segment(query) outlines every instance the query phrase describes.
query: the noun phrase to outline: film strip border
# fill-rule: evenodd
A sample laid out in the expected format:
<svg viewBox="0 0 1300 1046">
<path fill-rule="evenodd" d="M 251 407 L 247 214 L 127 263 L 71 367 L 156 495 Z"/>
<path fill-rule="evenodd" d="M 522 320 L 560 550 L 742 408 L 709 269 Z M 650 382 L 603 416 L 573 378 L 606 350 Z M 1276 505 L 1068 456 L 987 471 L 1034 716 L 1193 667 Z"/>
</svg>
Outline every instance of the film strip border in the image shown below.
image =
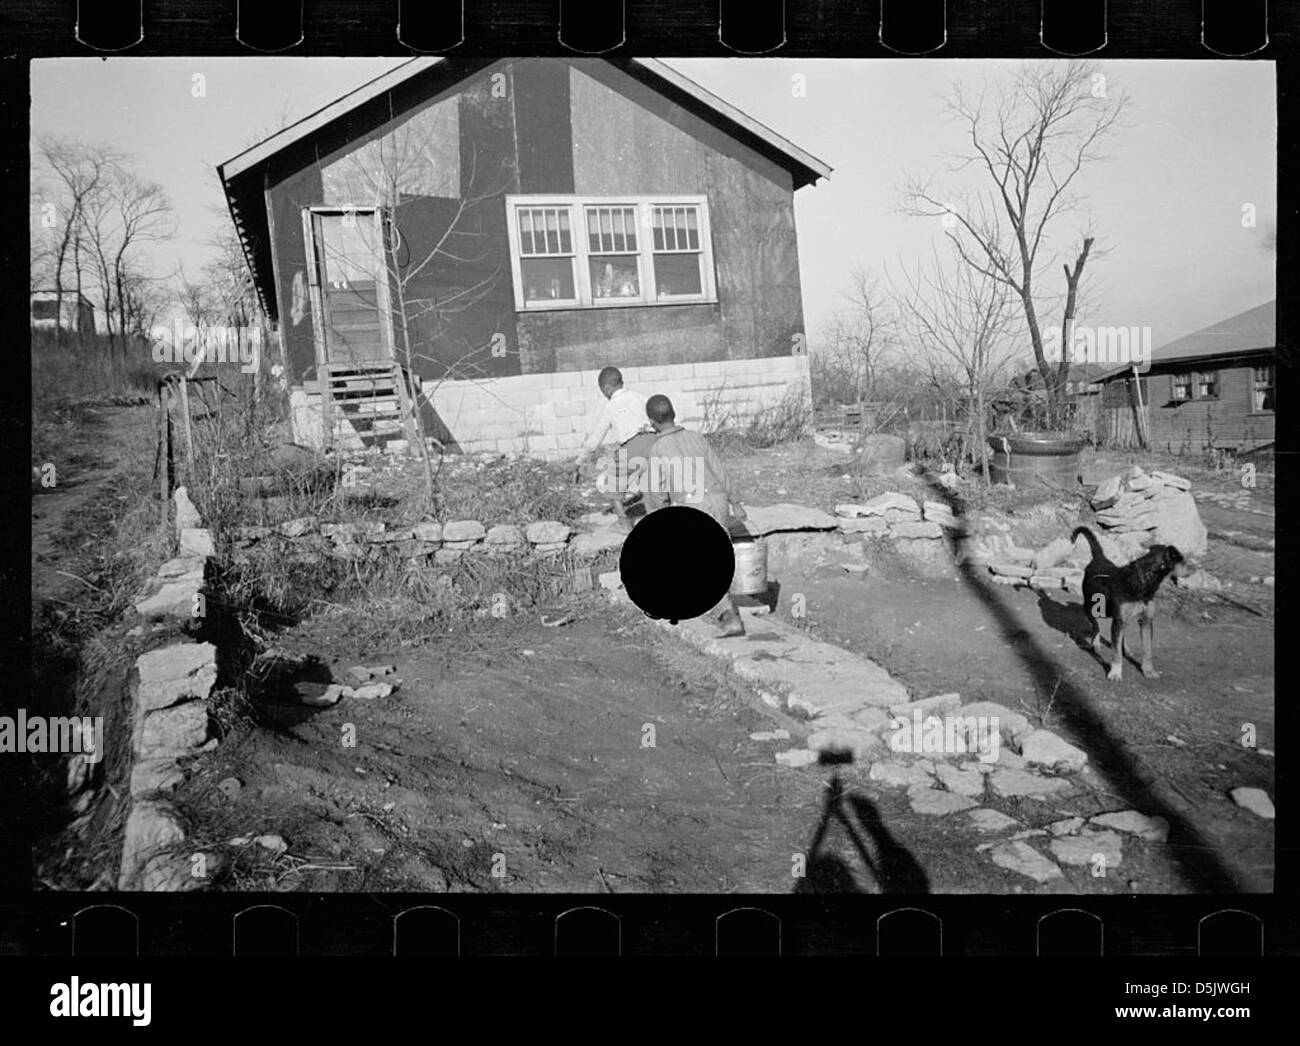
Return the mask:
<svg viewBox="0 0 1300 1046">
<path fill-rule="evenodd" d="M 1112 4 L 1109 0 L 1015 0 L 995 5 L 969 0 L 822 0 L 608 0 L 596 4 L 565 0 L 378 0 L 66 0 L 33 4 L 7 13 L 5 31 L 9 48 L 21 54 L 342 53 L 500 53 L 504 43 L 518 53 L 604 54 L 624 50 L 637 53 L 766 55 L 834 53 L 963 57 L 978 53 L 1049 56 L 1159 50 L 1162 55 L 1240 57 L 1268 52 L 1271 26 L 1285 44 L 1294 38 L 1298 15 L 1290 5 L 1262 0 L 1167 0 Z"/>
<path fill-rule="evenodd" d="M 1280 898 L 738 898 L 335 895 L 207 896 L 36 895 L 0 901 L 0 952 L 54 957 L 372 955 L 574 955 L 1145 956 L 1221 957 L 1292 954 L 1300 947 L 1300 914 Z M 1300 8 L 1261 0 L 1166 0 L 1119 4 L 1101 0 L 873 0 L 822 0 L 617 0 L 590 6 L 559 0 L 480 2 L 389 0 L 62 0 L 10 7 L 0 23 L 10 55 L 341 54 L 660 53 L 675 55 L 1034 57 L 1090 54 L 1113 57 L 1274 57 L 1295 47 Z M 1279 861 L 1289 857 L 1279 838 Z"/>
<path fill-rule="evenodd" d="M 851 955 L 882 958 L 1001 955 L 1030 957 L 1171 956 L 1210 958 L 1293 954 L 1300 943 L 1300 912 L 1272 898 L 1163 898 L 1153 907 L 1151 898 L 773 897 L 377 895 L 204 895 L 189 896 L 37 895 L 27 904 L 3 907 L 0 952 L 52 957 L 261 956 L 383 956 L 416 957 L 472 955 L 705 956 Z"/>
</svg>

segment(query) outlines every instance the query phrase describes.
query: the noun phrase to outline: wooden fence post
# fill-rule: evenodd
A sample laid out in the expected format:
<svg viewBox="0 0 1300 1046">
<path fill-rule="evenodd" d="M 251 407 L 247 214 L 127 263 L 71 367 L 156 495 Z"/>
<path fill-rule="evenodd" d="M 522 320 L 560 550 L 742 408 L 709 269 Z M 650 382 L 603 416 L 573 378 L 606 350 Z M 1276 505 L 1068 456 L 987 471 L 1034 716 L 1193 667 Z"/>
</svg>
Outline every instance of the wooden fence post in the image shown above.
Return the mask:
<svg viewBox="0 0 1300 1046">
<path fill-rule="evenodd" d="M 166 382 L 160 382 L 158 387 L 159 435 L 158 451 L 161 517 L 161 525 L 166 528 L 170 520 L 169 508 L 171 493 L 172 465 L 172 447 L 170 413 L 170 388 Z"/>
<path fill-rule="evenodd" d="M 194 450 L 192 434 L 192 428 L 188 390 L 188 379 L 183 375 L 179 379 L 180 404 L 183 415 L 184 432 L 186 444 L 186 456 L 188 472 L 188 482 L 194 483 Z"/>
<path fill-rule="evenodd" d="M 1145 404 L 1143 399 L 1138 369 L 1135 365 L 1132 370 L 1135 394 L 1137 403 L 1137 433 L 1140 445 L 1143 450 L 1149 449 L 1149 435 L 1148 431 Z"/>
</svg>

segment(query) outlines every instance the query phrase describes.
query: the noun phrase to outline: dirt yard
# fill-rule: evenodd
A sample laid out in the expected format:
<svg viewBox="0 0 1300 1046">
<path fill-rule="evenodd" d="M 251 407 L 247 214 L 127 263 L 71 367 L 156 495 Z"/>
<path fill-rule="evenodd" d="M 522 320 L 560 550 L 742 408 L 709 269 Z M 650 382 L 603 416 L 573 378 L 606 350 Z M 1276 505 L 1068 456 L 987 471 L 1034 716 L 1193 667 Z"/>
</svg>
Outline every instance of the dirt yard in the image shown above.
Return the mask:
<svg viewBox="0 0 1300 1046">
<path fill-rule="evenodd" d="M 918 696 L 952 691 L 1009 706 L 1089 752 L 1093 787 L 1065 800 L 991 800 L 988 805 L 1034 829 L 1074 815 L 1133 809 L 1171 822 L 1167 845 L 1125 837 L 1123 863 L 1102 878 L 1065 866 L 1065 879 L 1044 887 L 996 866 L 975 846 L 986 841 L 964 818 L 918 815 L 902 791 L 877 785 L 860 764 L 790 769 L 774 762 L 775 751 L 798 745 L 803 726 L 767 705 L 710 659 L 593 592 L 544 609 L 548 619 L 573 614 L 562 627 L 543 627 L 537 607 L 505 620 L 474 619 L 377 640 L 347 613 L 323 612 L 273 634 L 274 644 L 302 667 L 248 693 L 249 704 L 222 709 L 229 732 L 215 752 L 198 758 L 175 799 L 190 828 L 189 844 L 222 855 L 217 889 L 316 891 L 767 892 L 1130 893 L 1269 891 L 1272 887 L 1273 829 L 1226 797 L 1236 785 L 1272 789 L 1273 703 L 1273 591 L 1248 579 L 1272 574 L 1272 492 L 1262 488 L 1234 501 L 1199 503 L 1212 540 L 1202 566 L 1232 584 L 1220 593 L 1164 592 L 1157 632 L 1157 681 L 1130 670 L 1122 683 L 1108 683 L 1101 664 L 1070 637 L 1084 622 L 1063 591 L 1058 598 L 988 586 L 973 572 L 946 580 L 915 575 L 898 556 L 877 555 L 868 574 L 849 576 L 835 561 L 786 573 L 778 613 L 788 617 L 790 593 L 805 593 L 811 633 L 877 660 Z M 734 459 L 750 503 L 796 501 L 826 508 L 859 495 L 832 452 L 802 444 Z M 295 684 L 337 680 L 354 664 L 394 664 L 402 684 L 390 697 L 314 708 L 301 704 Z M 77 506 L 70 483 L 63 504 L 35 497 L 38 527 L 52 534 Z M 42 591 L 68 599 L 45 544 L 38 546 Z M 1244 724 L 1253 724 L 1258 750 L 1240 746 Z M 780 730 L 792 740 L 754 740 L 750 734 Z M 1088 468 L 1115 471 L 1122 462 L 1101 459 Z M 1209 491 L 1207 478 L 1169 465 Z"/>
<path fill-rule="evenodd" d="M 33 422 L 32 466 L 55 465 L 53 487 L 34 479 L 31 496 L 31 572 L 32 690 L 25 706 L 30 713 L 104 715 L 108 753 L 103 769 L 110 775 L 128 769 L 129 707 L 124 682 L 131 660 L 125 633 L 135 622 L 130 606 L 148 572 L 163 556 L 165 543 L 159 535 L 157 502 L 149 499 L 156 415 L 149 407 L 79 404 L 42 409 Z M 125 813 L 111 790 L 100 788 L 91 817 L 94 826 L 84 834 L 67 834 L 67 822 L 82 811 L 68 809 L 61 761 L 46 757 L 32 761 L 31 823 L 40 840 L 35 850 L 37 884 L 86 889 L 94 881 L 112 881 L 109 865 L 121 855 L 120 829 Z M 120 779 L 112 783 L 125 796 Z"/>
<path fill-rule="evenodd" d="M 300 678 L 324 678 L 356 662 L 396 664 L 403 685 L 387 699 L 351 700 L 329 709 L 304 709 L 290 688 L 262 695 L 257 727 L 223 744 L 176 797 L 207 828 L 212 845 L 227 833 L 278 833 L 290 844 L 288 853 L 276 859 L 254 846 L 241 853 L 231 883 L 243 888 L 320 890 L 771 891 L 790 887 L 790 856 L 807 845 L 819 782 L 773 764 L 770 745 L 748 740 L 748 733 L 781 725 L 749 695 L 729 685 L 709 660 L 666 641 L 634 614 L 615 614 L 595 596 L 573 605 L 574 622 L 548 629 L 533 621 L 498 622 L 403 649 L 359 649 L 322 618 L 279 637 L 287 653 L 329 652 L 329 662 L 308 669 Z M 231 774 L 244 784 L 230 803 L 213 786 Z"/>
<path fill-rule="evenodd" d="M 305 709 L 286 685 L 259 698 L 261 728 L 248 728 L 207 759 L 178 797 L 216 845 L 235 834 L 280 834 L 289 850 L 237 849 L 228 888 L 330 890 L 1021 892 L 1034 886 L 974 850 L 981 838 L 958 817 L 934 818 L 912 813 L 904 793 L 876 786 L 857 765 L 790 770 L 772 760 L 789 743 L 750 740 L 753 732 L 801 729 L 696 653 L 638 618 L 589 595 L 568 605 L 576 620 L 562 628 L 542 628 L 534 615 L 390 649 L 361 647 L 321 617 L 277 637 L 287 653 L 323 658 L 298 676 L 325 682 L 355 663 L 395 663 L 403 686 L 390 698 Z M 814 634 L 874 658 L 920 695 L 948 691 L 1007 704 L 1087 750 L 1098 789 L 1065 801 L 1004 800 L 995 807 L 1033 828 L 1071 816 L 1134 808 L 1165 817 L 1174 828 L 1168 845 L 1126 839 L 1123 864 L 1103 879 L 1071 867 L 1052 892 L 1228 892 L 1272 889 L 1272 827 L 1234 806 L 1225 793 L 1239 784 L 1272 789 L 1272 759 L 1239 745 L 1243 722 L 1255 724 L 1258 747 L 1273 750 L 1272 617 L 1173 590 L 1164 599 L 1157 646 L 1158 681 L 1131 671 L 1120 685 L 1106 682 L 1102 666 L 1069 638 L 1083 623 L 1068 602 L 956 580 L 910 577 L 905 564 L 881 560 L 866 578 L 847 578 L 837 564 L 781 579 L 784 593 L 805 592 Z M 1224 517 L 1265 542 L 1272 516 Z M 1225 558 L 1262 573 L 1269 557 L 1246 561 L 1233 545 Z M 231 801 L 214 786 L 231 775 L 244 785 Z M 804 878 L 791 874 L 801 854 L 808 860 Z M 1206 566 L 1225 570 L 1214 550 Z"/>
<path fill-rule="evenodd" d="M 1220 593 L 1192 593 L 1166 585 L 1159 598 L 1155 660 L 1161 679 L 1146 679 L 1129 664 L 1122 683 L 1107 682 L 1103 664 L 1075 640 L 1087 627 L 1079 603 L 1064 592 L 1054 596 L 992 586 L 979 569 L 955 571 L 952 581 L 913 575 L 899 556 L 876 556 L 869 574 L 850 577 L 834 562 L 782 577 L 782 594 L 804 593 L 814 635 L 875 659 L 917 694 L 959 691 L 965 701 L 990 700 L 1017 710 L 1087 751 L 1114 809 L 1132 808 L 1165 817 L 1174 827 L 1168 847 L 1153 847 L 1132 863 L 1126 850 L 1120 885 L 1142 892 L 1272 890 L 1274 841 L 1272 825 L 1237 807 L 1227 795 L 1233 787 L 1252 786 L 1274 791 L 1274 591 L 1259 581 L 1273 574 L 1274 497 L 1267 477 L 1246 491 L 1235 474 L 1212 473 L 1171 459 L 1156 463 L 1193 479 L 1194 491 L 1223 494 L 1219 501 L 1197 500 L 1211 543 L 1199 566 L 1228 584 Z M 1106 456 L 1089 459 L 1084 480 L 1091 482 L 1123 469 L 1133 458 Z M 1118 884 L 1090 881 L 1087 889 L 1111 889 Z M 1256 748 L 1243 747 L 1242 738 L 1252 733 Z"/>
</svg>

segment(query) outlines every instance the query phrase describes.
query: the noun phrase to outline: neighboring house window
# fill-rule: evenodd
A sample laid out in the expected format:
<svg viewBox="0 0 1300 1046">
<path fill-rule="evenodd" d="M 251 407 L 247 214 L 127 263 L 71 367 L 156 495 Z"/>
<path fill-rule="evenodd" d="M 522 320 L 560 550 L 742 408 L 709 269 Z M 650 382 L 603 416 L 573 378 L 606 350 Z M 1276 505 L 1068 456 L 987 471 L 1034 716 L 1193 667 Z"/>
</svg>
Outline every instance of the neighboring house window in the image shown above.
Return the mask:
<svg viewBox="0 0 1300 1046">
<path fill-rule="evenodd" d="M 1217 371 L 1205 372 L 1190 371 L 1172 375 L 1173 400 L 1180 401 L 1211 399 L 1218 399 L 1219 380 Z"/>
<path fill-rule="evenodd" d="M 616 198 L 507 196 L 508 222 L 517 307 L 522 310 L 646 305 L 716 300 L 706 200 L 701 197 L 650 197 Z"/>
<path fill-rule="evenodd" d="M 1253 386 L 1252 395 L 1253 411 L 1258 412 L 1275 411 L 1275 369 L 1273 364 L 1253 367 Z"/>
</svg>

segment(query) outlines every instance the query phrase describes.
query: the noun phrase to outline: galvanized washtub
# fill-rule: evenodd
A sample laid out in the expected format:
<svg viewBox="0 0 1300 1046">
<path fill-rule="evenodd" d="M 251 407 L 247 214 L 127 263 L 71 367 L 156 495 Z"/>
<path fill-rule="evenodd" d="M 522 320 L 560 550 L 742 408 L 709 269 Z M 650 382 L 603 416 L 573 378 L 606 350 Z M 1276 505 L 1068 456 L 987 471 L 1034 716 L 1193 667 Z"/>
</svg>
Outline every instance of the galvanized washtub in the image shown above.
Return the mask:
<svg viewBox="0 0 1300 1046">
<path fill-rule="evenodd" d="M 1008 433 L 989 435 L 988 442 L 993 451 L 990 461 L 990 478 L 995 483 L 1022 486 L 1042 483 L 1052 487 L 1070 489 L 1079 485 L 1080 453 L 1087 444 L 1086 438 L 1055 433 Z"/>
<path fill-rule="evenodd" d="M 733 531 L 732 536 L 733 551 L 735 558 L 735 570 L 730 591 L 732 595 L 762 595 L 768 591 L 767 558 L 767 547 L 763 538 L 739 534 Z"/>
</svg>

